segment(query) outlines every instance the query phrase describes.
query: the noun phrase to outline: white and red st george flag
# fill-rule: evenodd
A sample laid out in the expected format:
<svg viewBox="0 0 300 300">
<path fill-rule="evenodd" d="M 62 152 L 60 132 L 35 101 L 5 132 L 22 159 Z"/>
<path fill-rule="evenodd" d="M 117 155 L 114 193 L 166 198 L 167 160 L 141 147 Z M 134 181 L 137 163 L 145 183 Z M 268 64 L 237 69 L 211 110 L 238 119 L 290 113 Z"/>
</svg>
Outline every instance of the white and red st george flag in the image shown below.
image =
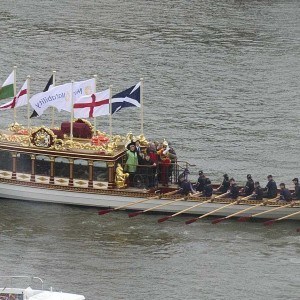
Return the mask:
<svg viewBox="0 0 300 300">
<path fill-rule="evenodd" d="M 90 118 L 99 116 L 104 115 L 109 115 L 109 100 L 110 90 L 108 89 L 101 92 L 96 93 L 86 96 L 84 96 L 80 98 L 74 102 L 74 117 L 77 118 Z"/>
<path fill-rule="evenodd" d="M 19 107 L 27 105 L 27 80 L 26 80 L 22 87 L 15 97 L 10 101 L 0 106 L 0 110 L 3 110 L 12 109 L 16 107 Z"/>
</svg>

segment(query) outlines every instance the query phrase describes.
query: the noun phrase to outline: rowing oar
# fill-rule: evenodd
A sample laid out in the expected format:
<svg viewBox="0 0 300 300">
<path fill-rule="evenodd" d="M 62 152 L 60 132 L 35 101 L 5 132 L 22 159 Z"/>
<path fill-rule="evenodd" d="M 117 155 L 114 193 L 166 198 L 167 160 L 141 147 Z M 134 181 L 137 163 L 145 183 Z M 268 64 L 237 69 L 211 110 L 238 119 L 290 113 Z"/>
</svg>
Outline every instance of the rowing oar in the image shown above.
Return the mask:
<svg viewBox="0 0 300 300">
<path fill-rule="evenodd" d="M 260 203 L 254 206 L 249 207 L 245 209 L 234 213 L 225 217 L 219 218 L 212 221 L 212 224 L 216 224 L 223 221 L 224 220 L 228 219 L 242 213 L 252 209 L 256 207 L 264 205 L 262 204 L 264 203 Z M 251 196 L 252 195 L 245 197 L 239 200 L 239 201 L 244 200 L 246 200 L 250 198 Z"/>
<path fill-rule="evenodd" d="M 150 200 L 154 198 L 147 198 L 145 199 L 144 199 L 136 201 L 131 202 L 121 206 L 110 209 L 107 209 L 98 211 L 98 215 L 103 215 L 108 213 L 114 211 L 129 207 L 136 204 L 145 202 Z"/>
<path fill-rule="evenodd" d="M 151 199 L 159 199 L 165 196 L 176 194 L 180 189 L 178 189 L 167 193 L 161 194 L 157 196 L 152 197 Z"/>
<path fill-rule="evenodd" d="M 240 201 L 238 200 L 237 200 L 233 202 L 223 206 L 217 209 L 200 216 L 196 218 L 192 219 L 189 220 L 184 223 L 186 224 L 190 224 L 197 221 L 198 220 L 210 215 L 229 206 L 231 206 L 236 204 Z"/>
<path fill-rule="evenodd" d="M 226 192 L 225 194 L 224 194 L 217 196 L 214 197 L 206 201 L 199 203 L 196 204 L 183 210 L 173 214 L 169 216 L 164 217 L 158 220 L 158 223 L 161 223 L 166 221 L 171 218 L 179 215 L 185 212 L 194 208 L 202 205 L 206 203 L 212 202 L 213 200 L 221 197 L 227 194 Z"/>
<path fill-rule="evenodd" d="M 155 209 L 161 207 L 180 201 L 184 200 L 186 198 L 182 197 L 184 198 L 180 198 L 170 201 L 169 201 L 165 203 L 152 207 L 145 210 L 135 212 L 128 214 L 129 218 L 134 217 L 138 215 Z"/>
<path fill-rule="evenodd" d="M 251 218 L 254 217 L 270 212 L 278 210 L 286 207 L 291 205 L 292 204 L 289 204 L 285 205 L 273 208 L 272 209 L 261 212 L 248 216 L 242 217 L 238 219 L 238 222 L 243 222 L 247 221 Z"/>
<path fill-rule="evenodd" d="M 100 210 L 98 213 L 98 215 L 103 215 L 108 213 L 114 211 L 129 207 L 133 205 L 149 201 L 149 200 L 156 199 L 163 196 L 168 195 L 171 193 L 174 193 L 174 191 L 161 195 L 152 197 L 148 197 L 148 198 L 136 201 L 131 202 L 121 206 L 114 208 L 110 209 Z M 176 191 L 178 191 L 177 189 Z"/>
<path fill-rule="evenodd" d="M 295 215 L 300 214 L 300 211 L 299 211 L 292 213 L 288 215 L 275 219 L 266 221 L 263 224 L 266 226 L 271 225 L 275 222 L 286 219 L 290 217 Z"/>
</svg>

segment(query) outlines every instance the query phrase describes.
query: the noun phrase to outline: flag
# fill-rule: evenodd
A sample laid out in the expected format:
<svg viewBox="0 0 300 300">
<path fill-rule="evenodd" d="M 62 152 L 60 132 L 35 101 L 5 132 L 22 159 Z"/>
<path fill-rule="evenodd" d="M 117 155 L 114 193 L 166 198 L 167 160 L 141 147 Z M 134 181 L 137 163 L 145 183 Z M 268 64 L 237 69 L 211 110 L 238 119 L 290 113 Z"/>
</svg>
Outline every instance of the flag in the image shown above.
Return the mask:
<svg viewBox="0 0 300 300">
<path fill-rule="evenodd" d="M 0 89 L 0 99 L 4 99 L 12 97 L 14 97 L 14 84 L 15 80 L 14 75 L 14 70 L 5 81 Z"/>
<path fill-rule="evenodd" d="M 3 110 L 12 109 L 16 107 L 20 107 L 26 105 L 27 105 L 27 80 L 26 80 L 22 87 L 15 97 L 10 101 L 0 106 L 0 110 Z"/>
<path fill-rule="evenodd" d="M 91 95 L 89 94 L 95 93 L 96 87 L 96 80 L 97 79 L 93 78 L 88 80 L 78 81 L 73 83 L 73 102 L 77 100 L 81 97 L 87 95 Z M 56 107 L 59 111 L 64 110 L 70 112 L 71 112 L 72 102 L 71 96 L 71 92 L 67 95 L 69 97 L 65 98 L 63 97 L 58 101 L 49 102 L 49 105 L 43 105 L 44 109 L 41 113 L 43 113 L 45 109 L 49 107 L 50 106 Z M 45 92 L 49 89 L 54 89 L 53 84 L 53 74 L 45 87 L 44 92 Z M 38 109 L 33 106 L 31 106 L 35 109 L 30 117 L 30 118 L 35 117 L 39 115 Z M 37 98 L 34 100 L 38 102 Z M 30 98 L 30 102 L 31 104 L 31 100 Z"/>
<path fill-rule="evenodd" d="M 90 95 L 96 92 L 96 83 L 95 78 L 94 78 L 83 81 L 75 82 L 73 84 L 73 100 L 72 98 L 73 104 L 83 96 Z M 71 112 L 71 106 L 72 108 L 71 102 L 65 103 L 61 100 L 57 105 L 56 107 L 59 111 L 62 110 L 69 112 Z"/>
<path fill-rule="evenodd" d="M 130 107 L 141 107 L 140 100 L 140 88 L 141 82 L 140 82 L 135 85 L 117 94 L 112 97 L 112 114 L 116 112 L 117 112 L 123 108 Z"/>
<path fill-rule="evenodd" d="M 32 96 L 29 101 L 34 110 L 36 111 L 38 115 L 42 115 L 45 110 L 50 106 L 55 107 L 56 107 L 61 110 L 62 104 L 66 106 L 68 105 L 71 106 L 72 88 L 72 83 L 67 83 L 65 84 L 53 87 L 49 90 L 48 91 L 39 93 Z"/>
<path fill-rule="evenodd" d="M 108 88 L 107 90 L 89 95 L 88 96 L 84 96 L 74 101 L 74 117 L 77 118 L 88 118 L 96 117 L 102 115 L 109 115 L 109 99 L 110 91 Z"/>
<path fill-rule="evenodd" d="M 44 92 L 48 91 L 49 89 L 53 87 L 53 74 L 50 78 L 43 91 Z M 39 116 L 37 112 L 35 111 L 37 110 L 34 110 L 31 115 L 30 118 L 37 117 Z"/>
</svg>

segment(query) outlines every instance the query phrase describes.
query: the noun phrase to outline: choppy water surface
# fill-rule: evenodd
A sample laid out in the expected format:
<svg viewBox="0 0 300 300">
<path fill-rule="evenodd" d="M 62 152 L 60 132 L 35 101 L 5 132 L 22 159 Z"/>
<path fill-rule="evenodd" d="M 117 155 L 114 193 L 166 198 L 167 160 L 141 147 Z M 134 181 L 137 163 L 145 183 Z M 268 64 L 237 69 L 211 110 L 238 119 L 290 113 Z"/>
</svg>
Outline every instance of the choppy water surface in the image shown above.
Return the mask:
<svg viewBox="0 0 300 300">
<path fill-rule="evenodd" d="M 4 81 L 14 64 L 18 66 L 18 88 L 29 74 L 32 78 L 31 93 L 39 92 L 45 85 L 53 69 L 57 70 L 57 84 L 72 80 L 82 80 L 98 73 L 98 89 L 104 89 L 112 83 L 116 93 L 138 81 L 140 77 L 145 77 L 145 133 L 148 138 L 169 138 L 181 159 L 197 165 L 193 171 L 204 170 L 217 182 L 225 171 L 242 182 L 248 172 L 264 184 L 266 175 L 272 173 L 278 182 L 283 181 L 289 184 L 292 178 L 299 175 L 299 142 L 300 5 L 298 0 L 257 1 L 235 0 L 211 1 L 91 1 L 64 0 L 58 1 L 2 0 L 0 8 L 1 62 L 0 83 Z M 159 225 L 155 216 L 142 216 L 128 220 L 126 214 L 119 213 L 98 217 L 95 210 L 65 206 L 13 202 L 2 200 L 0 212 L 0 254 L 2 274 L 32 274 L 44 277 L 48 283 L 59 289 L 81 292 L 89 299 L 216 299 L 299 299 L 299 271 L 300 257 L 298 223 L 282 223 L 270 228 L 264 228 L 258 223 L 242 224 L 228 222 L 213 226 L 207 220 L 185 227 L 182 217 Z M 125 110 L 113 117 L 114 132 L 126 133 L 130 130 L 139 132 L 139 110 Z M 1 112 L 1 125 L 12 122 L 12 112 Z M 104 118 L 97 122 L 101 129 L 108 131 L 108 120 Z M 18 122 L 25 123 L 26 109 L 18 111 Z M 49 114 L 33 122 L 50 124 Z M 59 115 L 58 121 L 65 120 L 68 115 Z"/>
</svg>

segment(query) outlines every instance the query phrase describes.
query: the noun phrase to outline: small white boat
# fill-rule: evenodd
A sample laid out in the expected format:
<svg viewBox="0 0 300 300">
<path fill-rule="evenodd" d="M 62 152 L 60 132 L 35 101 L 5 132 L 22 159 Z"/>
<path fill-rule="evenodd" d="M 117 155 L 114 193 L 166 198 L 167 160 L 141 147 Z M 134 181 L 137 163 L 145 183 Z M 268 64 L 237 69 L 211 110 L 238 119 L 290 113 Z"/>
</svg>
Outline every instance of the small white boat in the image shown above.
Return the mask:
<svg viewBox="0 0 300 300">
<path fill-rule="evenodd" d="M 0 299 L 3 300 L 84 300 L 85 298 L 83 295 L 68 293 L 54 291 L 51 289 L 50 291 L 44 290 L 43 285 L 43 281 L 40 277 L 18 276 L 0 276 L 0 280 L 4 282 L 4 287 L 0 287 Z M 30 287 L 23 288 L 15 287 L 13 281 L 17 281 L 15 280 L 22 281 L 22 284 L 24 284 L 24 280 L 30 281 L 30 284 L 34 284 L 34 282 L 39 281 L 41 285 L 41 289 L 34 289 Z"/>
</svg>

